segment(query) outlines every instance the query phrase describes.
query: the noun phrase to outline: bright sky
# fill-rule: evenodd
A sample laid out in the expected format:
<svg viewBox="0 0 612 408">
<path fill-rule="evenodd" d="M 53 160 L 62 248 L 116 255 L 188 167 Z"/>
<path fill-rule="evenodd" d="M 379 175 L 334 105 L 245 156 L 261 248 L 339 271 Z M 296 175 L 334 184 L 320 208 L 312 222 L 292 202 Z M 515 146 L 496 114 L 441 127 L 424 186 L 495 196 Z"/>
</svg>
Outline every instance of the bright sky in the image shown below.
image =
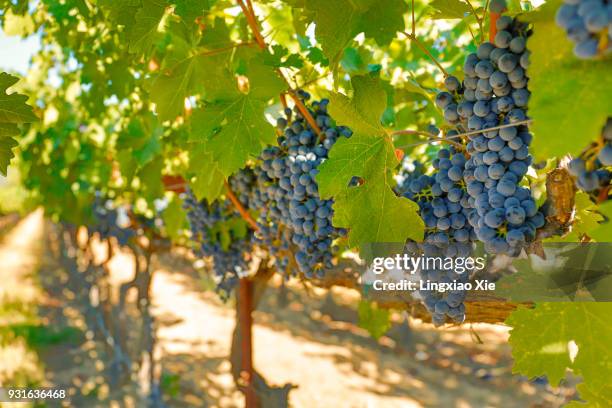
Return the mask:
<svg viewBox="0 0 612 408">
<path fill-rule="evenodd" d="M 40 48 L 40 41 L 39 36 L 35 34 L 24 40 L 19 37 L 7 37 L 0 28 L 0 71 L 17 71 L 18 73 L 25 74 L 28 68 L 30 59 L 33 54 L 37 53 Z"/>
</svg>

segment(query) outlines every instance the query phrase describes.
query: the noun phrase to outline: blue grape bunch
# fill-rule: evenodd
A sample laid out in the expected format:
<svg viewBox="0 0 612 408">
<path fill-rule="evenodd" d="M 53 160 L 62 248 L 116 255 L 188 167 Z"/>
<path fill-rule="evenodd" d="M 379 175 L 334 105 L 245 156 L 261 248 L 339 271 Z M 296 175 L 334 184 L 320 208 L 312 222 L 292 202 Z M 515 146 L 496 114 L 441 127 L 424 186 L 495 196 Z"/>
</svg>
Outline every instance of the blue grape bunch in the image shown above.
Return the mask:
<svg viewBox="0 0 612 408">
<path fill-rule="evenodd" d="M 211 204 L 204 201 L 198 201 L 192 191 L 188 188 L 183 198 L 183 207 L 187 214 L 191 232 L 191 240 L 195 243 L 195 254 L 202 258 L 211 258 L 212 266 L 216 279 L 218 293 L 226 299 L 236 285 L 239 279 L 248 274 L 248 258 L 252 250 L 252 234 L 248 233 L 243 237 L 233 236 L 231 230 L 228 245 L 225 249 L 217 232 L 219 224 L 228 222 L 231 218 L 236 216 L 229 200 L 218 200 Z"/>
<path fill-rule="evenodd" d="M 331 268 L 334 249 L 334 241 L 347 233 L 345 230 L 334 227 L 332 223 L 333 213 L 333 201 L 320 198 L 315 178 L 319 171 L 319 167 L 328 157 L 329 152 L 339 138 L 352 136 L 352 132 L 349 128 L 336 125 L 328 113 L 329 99 L 324 99 L 307 104 L 311 96 L 306 92 L 300 90 L 298 94 L 321 130 L 321 136 L 317 135 L 297 108 L 284 110 L 285 116 L 277 119 L 278 146 L 268 147 L 260 154 L 260 163 L 254 170 L 257 186 L 254 190 L 251 199 L 252 207 L 259 212 L 258 222 L 259 228 L 257 236 L 275 255 L 280 268 L 290 274 L 296 271 L 291 268 L 290 252 L 295 248 L 294 258 L 298 268 L 306 277 L 323 276 L 325 268 Z"/>
<path fill-rule="evenodd" d="M 467 157 L 461 152 L 452 147 L 438 150 L 437 158 L 433 161 L 434 173 L 430 176 L 423 174 L 423 167 L 415 165 L 409 166 L 403 164 L 398 183 L 398 190 L 402 191 L 403 196 L 419 204 L 419 213 L 425 224 L 426 229 L 423 243 L 408 242 L 406 250 L 413 256 L 423 255 L 430 258 L 438 257 L 445 258 L 469 257 L 473 251 L 473 242 L 476 238 L 470 219 L 474 219 L 475 211 L 471 208 L 463 177 Z M 432 316 L 432 322 L 437 326 L 444 324 L 448 318 L 457 323 L 465 321 L 465 306 L 463 302 L 467 293 L 460 290 L 450 291 L 443 294 L 436 291 L 423 291 L 417 293 Z M 424 269 L 419 272 L 422 280 L 439 283 L 456 281 L 466 283 L 469 279 L 468 273 L 459 274 L 452 270 Z"/>
<path fill-rule="evenodd" d="M 607 122 L 602 131 L 600 140 L 588 149 L 583 155 L 570 161 L 568 168 L 569 172 L 576 179 L 576 185 L 580 190 L 598 195 L 601 190 L 605 188 L 610 188 L 612 181 L 612 118 L 608 118 Z"/>
<path fill-rule="evenodd" d="M 558 9 L 555 17 L 555 21 L 558 26 L 564 29 L 570 41 L 575 44 L 573 51 L 576 56 L 581 59 L 592 59 L 602 55 L 609 54 L 612 50 L 612 3 L 608 0 L 564 0 L 562 5 Z"/>
<path fill-rule="evenodd" d="M 529 63 L 529 52 L 526 48 L 526 39 L 530 34 L 529 26 L 508 16 L 501 16 L 497 21 L 497 32 L 493 43 L 486 42 L 480 45 L 477 52 L 467 56 L 464 66 L 465 77 L 462 84 L 455 76 L 448 76 L 445 81 L 446 91 L 438 93 L 435 103 L 443 111 L 446 122 L 460 131 L 470 133 L 466 149 L 470 157 L 465 163 L 463 178 L 469 197 L 469 203 L 475 211 L 472 215 L 472 223 L 477 238 L 484 243 L 488 252 L 516 256 L 525 246 L 536 238 L 536 230 L 544 226 L 546 217 L 538 209 L 529 189 L 520 185 L 532 162 L 529 150 L 532 136 L 527 125 L 527 106 L 529 98 L 527 70 Z"/>
</svg>

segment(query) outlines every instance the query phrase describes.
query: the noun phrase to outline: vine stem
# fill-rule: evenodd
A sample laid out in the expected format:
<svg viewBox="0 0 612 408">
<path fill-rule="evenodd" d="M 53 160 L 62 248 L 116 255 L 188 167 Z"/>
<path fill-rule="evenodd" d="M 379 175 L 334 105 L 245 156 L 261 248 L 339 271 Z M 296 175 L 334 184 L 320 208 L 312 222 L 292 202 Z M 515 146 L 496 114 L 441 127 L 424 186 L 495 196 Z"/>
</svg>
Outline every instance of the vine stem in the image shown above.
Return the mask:
<svg viewBox="0 0 612 408">
<path fill-rule="evenodd" d="M 474 16 L 475 17 L 479 27 L 480 35 L 480 42 L 482 43 L 484 39 L 485 33 L 484 35 L 483 23 L 483 19 L 479 17 L 470 1 L 471 0 L 466 0 L 466 1 Z"/>
<path fill-rule="evenodd" d="M 404 31 L 399 31 L 405 36 L 416 44 L 434 63 L 442 72 L 445 77 L 449 76 L 448 72 L 444 69 L 440 63 L 431 53 L 418 39 L 416 36 L 411 34 Z"/>
<path fill-rule="evenodd" d="M 224 182 L 226 190 L 226 194 L 243 219 L 256 231 L 258 231 L 259 227 L 256 222 L 240 202 L 234 193 L 226 179 Z"/>
<path fill-rule="evenodd" d="M 461 144 L 452 140 L 445 138 L 440 138 L 426 132 L 410 130 L 400 130 L 392 132 L 392 135 L 412 135 L 425 136 L 431 140 L 444 142 L 452 145 L 464 151 L 464 146 Z"/>
<path fill-rule="evenodd" d="M 493 130 L 498 130 L 506 128 L 529 124 L 532 122 L 532 118 L 514 123 L 506 124 L 487 128 L 479 130 L 470 131 L 468 132 L 462 133 L 448 137 L 443 138 L 436 138 L 429 134 L 430 140 L 425 141 L 406 145 L 397 147 L 404 148 L 418 146 L 424 144 L 430 143 L 432 141 L 448 141 L 472 135 L 484 133 Z M 425 132 L 419 132 L 423 134 Z"/>
</svg>

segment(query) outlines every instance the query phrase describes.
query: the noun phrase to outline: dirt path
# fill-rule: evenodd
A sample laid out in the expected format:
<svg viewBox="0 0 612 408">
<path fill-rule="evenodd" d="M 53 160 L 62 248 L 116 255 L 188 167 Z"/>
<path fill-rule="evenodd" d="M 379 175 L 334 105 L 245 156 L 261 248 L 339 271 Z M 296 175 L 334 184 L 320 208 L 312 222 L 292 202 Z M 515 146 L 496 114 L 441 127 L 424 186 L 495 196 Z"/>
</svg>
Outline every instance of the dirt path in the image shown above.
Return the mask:
<svg viewBox="0 0 612 408">
<path fill-rule="evenodd" d="M 547 407 L 560 406 L 566 390 L 553 390 L 547 386 L 533 384 L 511 374 L 510 350 L 506 343 L 508 334 L 505 327 L 478 324 L 472 333 L 467 326 L 461 329 L 435 330 L 429 325 L 415 323 L 407 343 L 402 344 L 407 332 L 377 342 L 351 322 L 338 321 L 321 314 L 320 310 L 326 306 L 325 298 L 318 296 L 309 300 L 299 288 L 292 287 L 289 294 L 291 300 L 287 307 L 278 305 L 275 290 L 270 290 L 255 317 L 254 336 L 254 354 L 255 366 L 269 382 L 279 385 L 290 382 L 299 386 L 290 393 L 290 401 L 293 407 L 406 407 L 420 406 L 441 407 Z M 204 402 L 211 406 L 226 407 L 241 406 L 242 397 L 234 389 L 227 359 L 234 322 L 234 313 L 231 307 L 220 303 L 213 293 L 200 291 L 196 277 L 185 265 L 173 266 L 170 261 L 158 262 L 153 288 L 154 310 L 161 324 L 158 333 L 163 353 L 164 369 L 180 375 L 182 384 L 193 393 L 181 401 L 181 405 L 193 401 L 196 407 L 205 391 Z M 338 304 L 333 311 L 340 316 L 354 316 L 355 312 Z"/>
</svg>

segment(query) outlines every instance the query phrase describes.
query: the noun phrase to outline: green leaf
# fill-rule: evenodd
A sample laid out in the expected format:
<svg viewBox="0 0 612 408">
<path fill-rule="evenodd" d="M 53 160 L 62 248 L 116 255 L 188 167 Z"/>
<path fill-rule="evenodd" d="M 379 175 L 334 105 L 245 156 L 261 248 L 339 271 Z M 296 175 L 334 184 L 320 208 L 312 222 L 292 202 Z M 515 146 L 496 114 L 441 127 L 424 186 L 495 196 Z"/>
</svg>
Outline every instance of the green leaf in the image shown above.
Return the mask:
<svg viewBox="0 0 612 408">
<path fill-rule="evenodd" d="M 28 97 L 15 93 L 8 94 L 7 90 L 16 83 L 19 79 L 6 73 L 0 73 L 0 174 L 6 175 L 8 165 L 14 156 L 12 149 L 19 144 L 12 136 L 17 136 L 20 132 L 18 124 L 35 122 L 39 120 L 34 114 L 32 108 L 26 104 Z"/>
<path fill-rule="evenodd" d="M 0 125 L 4 125 L 8 123 L 18 124 L 21 123 L 30 123 L 38 121 L 38 119 L 34 114 L 31 107 L 26 104 L 29 97 L 15 93 L 8 94 L 6 90 L 18 82 L 19 79 L 4 72 L 0 74 Z"/>
<path fill-rule="evenodd" d="M 529 115 L 534 121 L 532 128 L 535 135 L 532 150 L 539 158 L 548 158 L 569 153 L 578 153 L 589 143 L 600 134 L 608 116 L 612 111 L 612 79 L 609 60 L 579 60 L 573 54 L 572 45 L 563 29 L 555 24 L 554 17 L 561 0 L 552 0 L 543 5 L 541 9 L 528 15 L 528 20 L 533 22 L 534 32 L 528 41 L 528 47 L 531 52 L 529 68 L 527 72 L 530 79 L 529 86 L 532 93 L 529 103 Z"/>
<path fill-rule="evenodd" d="M 374 242 L 400 243 L 409 238 L 419 241 L 423 239 L 424 225 L 417 212 L 418 206 L 408 199 L 396 196 L 392 188 L 393 184 L 392 172 L 398 163 L 391 137 L 380 125 L 380 118 L 386 107 L 386 95 L 378 79 L 365 76 L 357 76 L 352 79 L 355 97 L 351 100 L 342 94 L 331 94 L 329 109 L 337 123 L 350 127 L 354 133 L 351 138 L 341 138 L 331 150 L 329 159 L 321 165 L 317 179 L 322 199 L 334 198 L 334 225 L 349 229 L 349 245 L 356 246 Z M 349 188 L 350 180 L 357 175 L 365 182 L 361 185 Z"/>
<path fill-rule="evenodd" d="M 389 310 L 380 308 L 374 303 L 365 300 L 361 300 L 358 305 L 359 327 L 363 328 L 368 331 L 373 338 L 378 339 L 390 329 L 391 325 L 391 314 Z"/>
<path fill-rule="evenodd" d="M 578 191 L 575 196 L 575 215 L 571 232 L 561 240 L 567 242 L 580 242 L 582 238 L 585 234 L 590 237 L 602 242 L 607 242 L 606 236 L 611 237 L 611 231 L 609 231 L 609 225 L 604 224 L 603 228 L 601 223 L 605 218 L 600 214 L 598 206 L 590 199 L 588 194 Z M 558 238 L 552 238 L 553 240 L 558 241 Z M 597 238 L 591 235 L 593 234 L 597 235 Z"/>
<path fill-rule="evenodd" d="M 220 129 L 208 138 L 207 147 L 212 154 L 221 171 L 225 176 L 229 176 L 239 169 L 243 167 L 250 156 L 256 156 L 267 144 L 274 144 L 276 138 L 273 129 L 264 117 L 265 102 L 250 95 L 241 94 L 234 99 L 220 101 L 204 108 L 204 116 L 194 116 L 194 120 L 208 121 L 207 127 L 215 127 Z"/>
<path fill-rule="evenodd" d="M 148 54 L 157 36 L 159 25 L 164 14 L 167 3 L 163 0 L 142 0 L 142 5 L 135 15 L 135 22 L 129 34 L 129 51 L 133 53 Z"/>
<path fill-rule="evenodd" d="M 0 140 L 0 174 L 7 176 L 7 169 L 10 162 L 14 156 L 12 149 L 18 145 L 18 142 L 14 139 L 10 137 L 2 137 Z"/>
<path fill-rule="evenodd" d="M 178 195 L 174 194 L 168 205 L 162 213 L 162 216 L 167 234 L 174 240 L 177 240 L 180 236 L 179 232 L 186 223 L 186 216 L 182 206 L 182 201 Z"/>
<path fill-rule="evenodd" d="M 196 19 L 204 14 L 204 11 L 209 9 L 208 0 L 173 0 L 176 5 L 175 12 L 182 18 L 184 22 L 189 23 L 194 23 Z"/>
<path fill-rule="evenodd" d="M 379 45 L 386 45 L 395 37 L 397 32 L 404 29 L 403 12 L 406 4 L 401 0 L 364 0 L 360 1 L 348 0 L 311 0 L 306 3 L 306 10 L 310 12 L 316 27 L 316 36 L 321 45 L 326 56 L 331 59 L 335 59 L 352 38 L 363 31 L 367 37 L 374 38 Z"/>
<path fill-rule="evenodd" d="M 195 176 L 195 180 L 191 184 L 194 193 L 198 200 L 206 199 L 208 202 L 212 202 L 218 198 L 222 191 L 225 178 L 223 174 L 218 167 L 218 165 L 213 159 L 211 153 L 207 151 L 204 143 L 194 144 L 190 151 L 190 156 L 189 169 Z"/>
<path fill-rule="evenodd" d="M 185 106 L 185 98 L 191 96 L 195 87 L 194 78 L 200 77 L 194 73 L 199 72 L 198 65 L 200 58 L 196 57 L 192 57 L 184 60 L 167 72 L 163 73 L 156 77 L 151 86 L 151 99 L 156 105 L 156 109 L 161 121 L 172 120 L 183 113 Z"/>
<path fill-rule="evenodd" d="M 434 0 L 428 5 L 435 10 L 431 17 L 434 19 L 462 19 L 466 17 L 471 11 L 467 3 L 457 0 Z"/>
<path fill-rule="evenodd" d="M 605 219 L 605 221 L 601 222 L 597 226 L 590 229 L 585 229 L 585 230 L 589 237 L 599 242 L 612 242 L 612 229 L 610 223 L 612 219 L 612 201 L 609 200 L 599 205 L 597 209 L 600 220 Z"/>
<path fill-rule="evenodd" d="M 527 376 L 531 378 L 546 375 L 554 387 L 565 377 L 566 369 L 571 369 L 577 375 L 582 376 L 583 382 L 579 387 L 583 399 L 587 400 L 590 406 L 612 406 L 612 388 L 609 381 L 612 375 L 612 356 L 609 352 L 609 346 L 612 342 L 612 327 L 609 323 L 609 317 L 612 312 L 612 303 L 598 302 L 568 303 L 555 302 L 538 304 L 533 309 L 521 308 L 514 311 L 506 321 L 512 328 L 509 341 L 512 347 L 512 353 L 515 361 L 513 371 Z M 577 345 L 578 351 L 573 361 L 569 347 L 570 340 Z"/>
</svg>

